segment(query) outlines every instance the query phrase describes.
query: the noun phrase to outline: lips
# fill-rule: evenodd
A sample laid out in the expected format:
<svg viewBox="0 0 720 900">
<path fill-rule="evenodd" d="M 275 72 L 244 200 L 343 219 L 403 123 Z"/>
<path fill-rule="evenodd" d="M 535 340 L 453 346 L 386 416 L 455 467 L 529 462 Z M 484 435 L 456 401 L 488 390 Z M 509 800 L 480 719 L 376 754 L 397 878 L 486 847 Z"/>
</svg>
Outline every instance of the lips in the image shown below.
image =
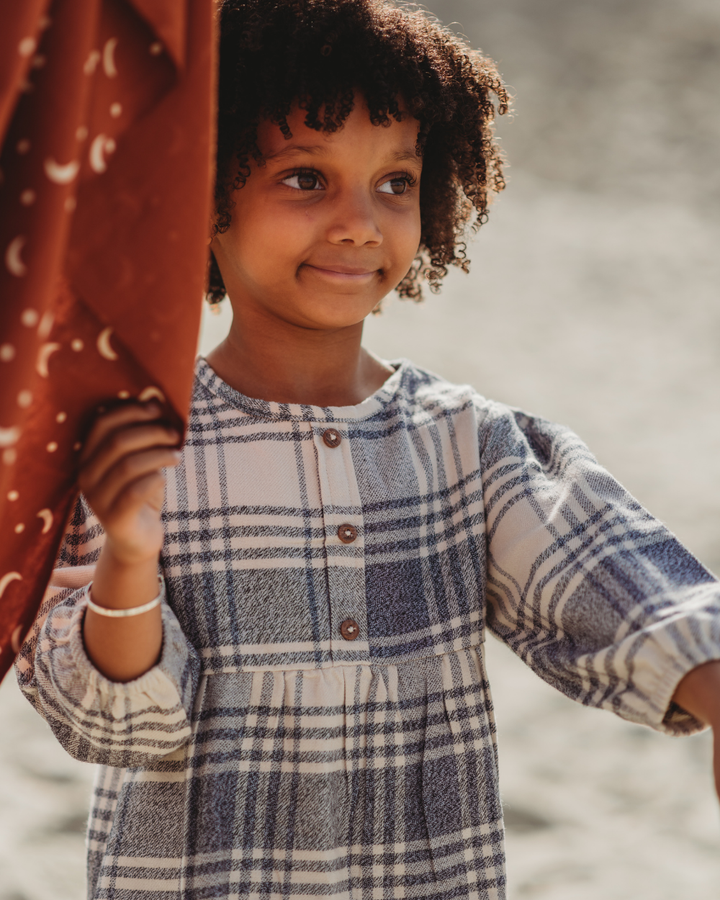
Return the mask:
<svg viewBox="0 0 720 900">
<path fill-rule="evenodd" d="M 365 276 L 373 274 L 378 270 L 374 268 L 351 266 L 334 263 L 326 263 L 328 264 L 316 263 L 312 264 L 308 263 L 306 265 L 310 268 L 331 274 L 351 276 Z"/>
</svg>

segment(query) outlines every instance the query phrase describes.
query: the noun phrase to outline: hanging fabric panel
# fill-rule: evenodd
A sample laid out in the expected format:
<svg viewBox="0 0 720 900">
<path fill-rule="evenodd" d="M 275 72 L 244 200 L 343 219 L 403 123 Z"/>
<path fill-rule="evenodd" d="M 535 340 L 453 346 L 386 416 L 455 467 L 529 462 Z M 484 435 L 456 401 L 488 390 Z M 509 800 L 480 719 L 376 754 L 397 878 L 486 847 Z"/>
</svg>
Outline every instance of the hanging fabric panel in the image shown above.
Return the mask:
<svg viewBox="0 0 720 900">
<path fill-rule="evenodd" d="M 0 8 L 0 464 L 0 679 L 7 672 L 36 614 L 76 495 L 77 460 L 90 424 L 101 406 L 155 397 L 163 403 L 168 422 L 183 429 L 191 390 L 206 267 L 213 161 L 215 51 L 214 0 L 26 0 Z"/>
</svg>

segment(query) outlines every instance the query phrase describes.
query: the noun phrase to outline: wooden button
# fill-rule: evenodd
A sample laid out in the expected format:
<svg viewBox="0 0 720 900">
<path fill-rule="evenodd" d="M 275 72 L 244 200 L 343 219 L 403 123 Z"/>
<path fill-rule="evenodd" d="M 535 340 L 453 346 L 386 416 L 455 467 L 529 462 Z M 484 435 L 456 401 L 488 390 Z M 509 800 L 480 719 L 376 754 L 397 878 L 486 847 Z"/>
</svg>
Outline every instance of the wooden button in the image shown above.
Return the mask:
<svg viewBox="0 0 720 900">
<path fill-rule="evenodd" d="M 345 640 L 352 641 L 358 637 L 359 633 L 359 627 L 357 622 L 352 619 L 345 619 L 340 626 L 341 635 Z"/>
<path fill-rule="evenodd" d="M 323 432 L 322 437 L 324 442 L 327 447 L 332 448 L 338 447 L 340 445 L 342 438 L 340 434 L 336 429 L 328 428 Z"/>
<path fill-rule="evenodd" d="M 338 527 L 337 533 L 339 540 L 345 544 L 349 544 L 355 541 L 357 537 L 357 530 L 352 524 L 344 524 Z"/>
</svg>

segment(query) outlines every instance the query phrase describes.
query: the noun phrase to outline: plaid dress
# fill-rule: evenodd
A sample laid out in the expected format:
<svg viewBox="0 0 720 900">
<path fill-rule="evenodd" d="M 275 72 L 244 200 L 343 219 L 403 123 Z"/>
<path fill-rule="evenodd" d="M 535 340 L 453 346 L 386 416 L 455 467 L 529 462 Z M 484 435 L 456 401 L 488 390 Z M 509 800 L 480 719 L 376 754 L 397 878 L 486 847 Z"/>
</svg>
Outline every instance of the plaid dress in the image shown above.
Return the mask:
<svg viewBox="0 0 720 900">
<path fill-rule="evenodd" d="M 58 590 L 48 597 L 17 665 L 21 686 L 70 754 L 100 765 L 89 825 L 89 896 L 101 900 L 329 897 L 358 900 L 506 897 L 494 719 L 482 650 L 487 627 L 547 681 L 574 699 L 673 734 L 697 730 L 701 724 L 670 702 L 676 684 L 691 667 L 720 656 L 720 588 L 716 580 L 596 462 L 582 442 L 566 429 L 486 399 L 402 361 L 380 391 L 355 407 L 323 408 L 250 400 L 229 387 L 200 358 L 183 463 L 168 473 L 162 569 L 166 582 L 163 655 L 156 667 L 129 684 L 112 683 L 95 670 L 84 652 L 81 629 L 87 582 L 103 537 L 85 503 L 79 502 L 58 561 Z"/>
</svg>

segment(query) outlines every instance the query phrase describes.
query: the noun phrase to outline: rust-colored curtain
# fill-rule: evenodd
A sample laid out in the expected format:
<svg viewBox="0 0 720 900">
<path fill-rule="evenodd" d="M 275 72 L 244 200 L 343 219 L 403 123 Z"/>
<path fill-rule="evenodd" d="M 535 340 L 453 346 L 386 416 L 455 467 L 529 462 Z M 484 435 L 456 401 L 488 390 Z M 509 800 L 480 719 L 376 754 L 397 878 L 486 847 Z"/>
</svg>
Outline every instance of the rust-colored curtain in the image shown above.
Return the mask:
<svg viewBox="0 0 720 900">
<path fill-rule="evenodd" d="M 168 419 L 182 426 L 189 401 L 205 274 L 212 173 L 214 105 L 214 0 L 25 0 L 0 5 L 0 481 L 0 679 L 7 672 L 38 609 L 75 495 L 76 458 L 91 419 L 100 404 L 157 395 L 166 405 Z"/>
</svg>

